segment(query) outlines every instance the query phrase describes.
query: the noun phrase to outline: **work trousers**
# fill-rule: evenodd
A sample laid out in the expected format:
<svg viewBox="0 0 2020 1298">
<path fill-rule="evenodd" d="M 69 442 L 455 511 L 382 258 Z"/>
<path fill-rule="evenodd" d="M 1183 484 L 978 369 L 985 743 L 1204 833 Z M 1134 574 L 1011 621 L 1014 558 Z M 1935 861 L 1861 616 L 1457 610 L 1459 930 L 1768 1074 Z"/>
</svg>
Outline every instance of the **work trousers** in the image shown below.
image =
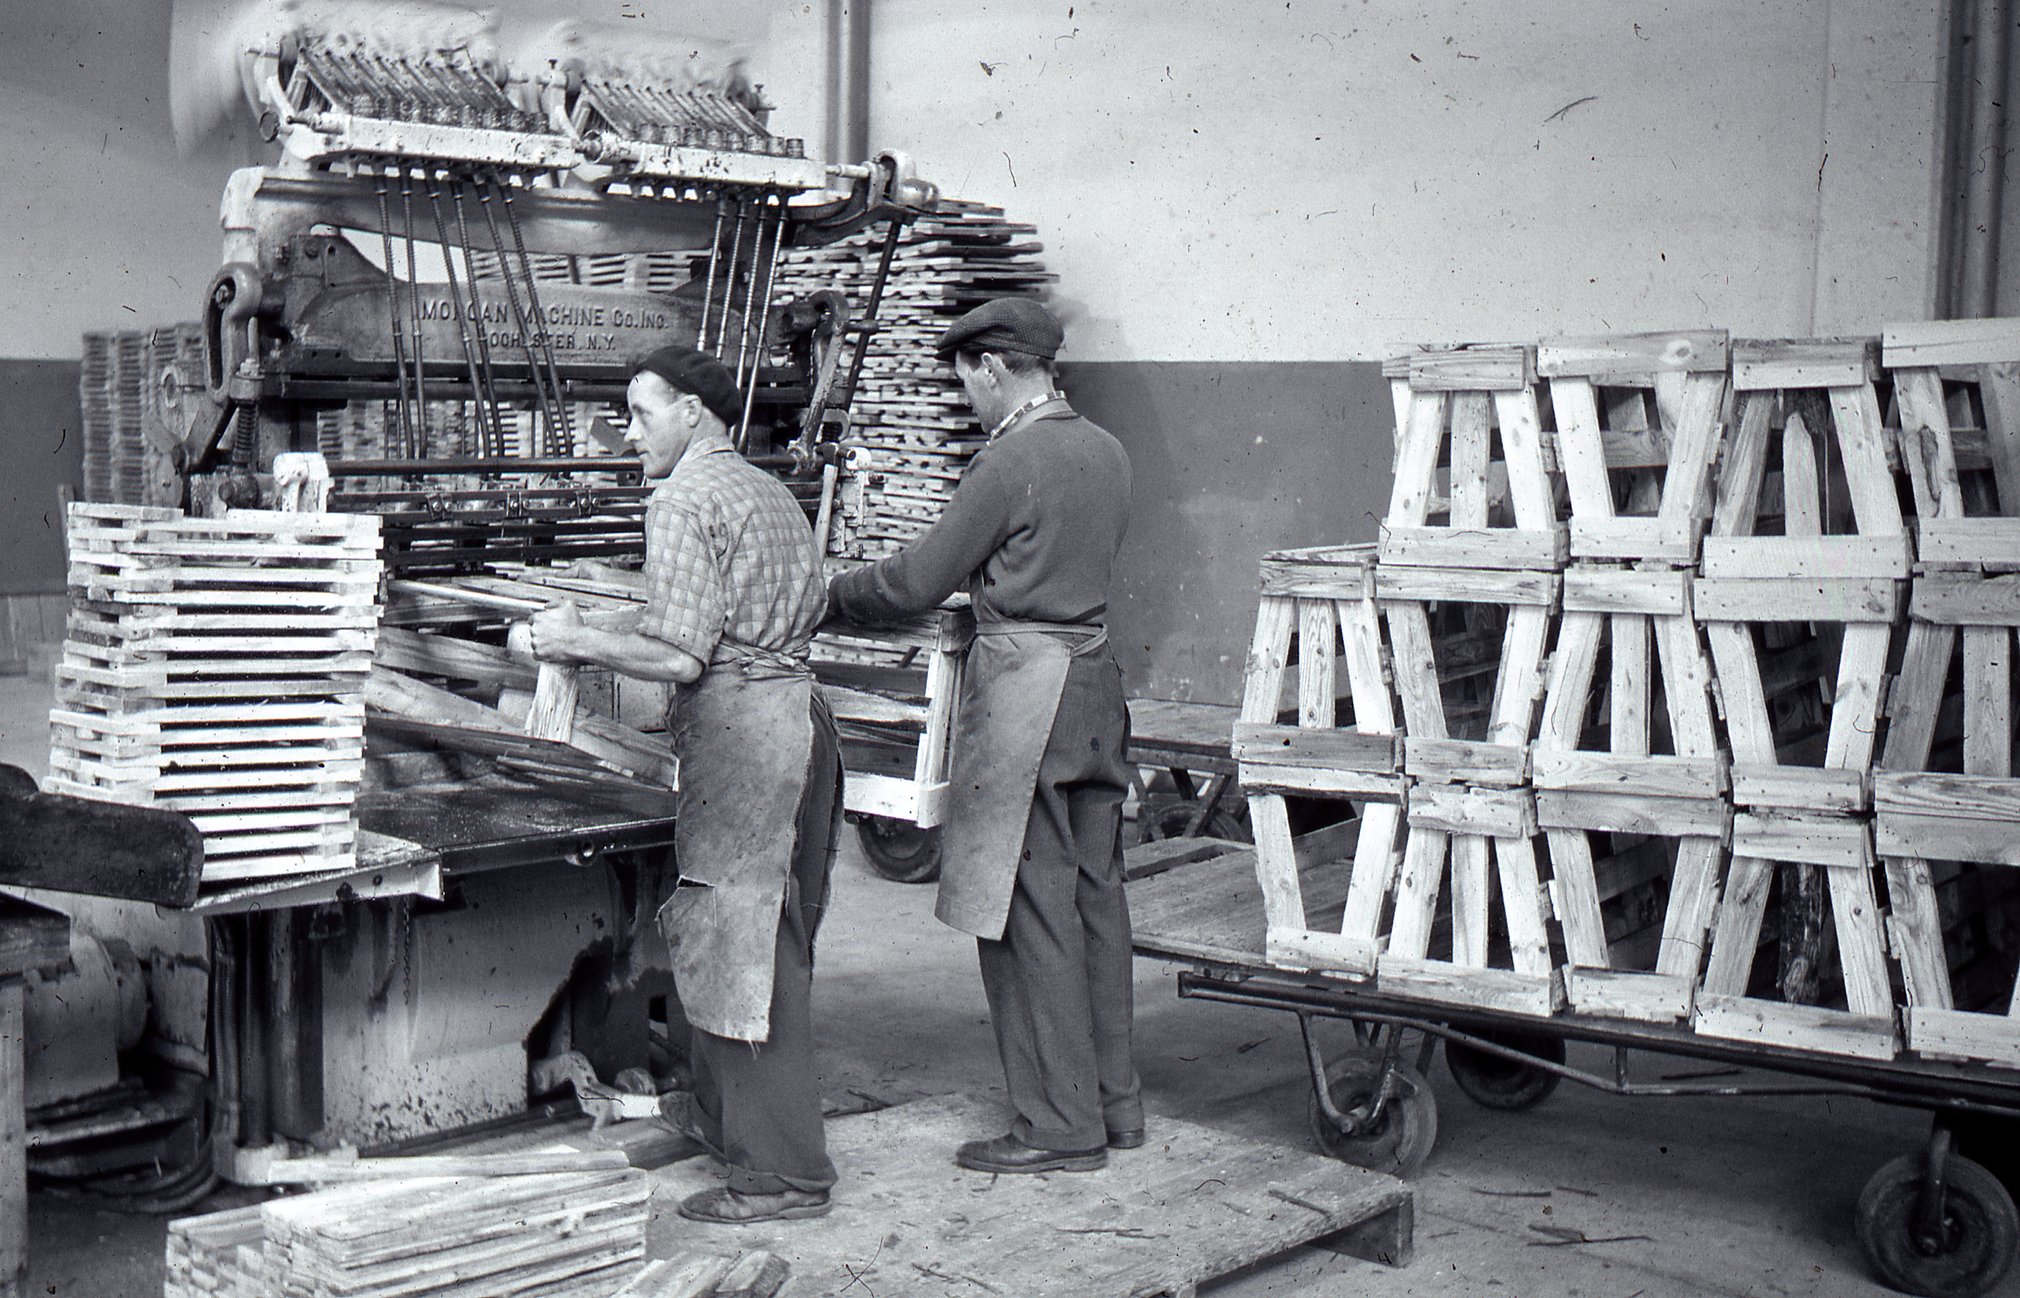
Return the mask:
<svg viewBox="0 0 2020 1298">
<path fill-rule="evenodd" d="M 812 751 L 797 820 L 793 862 L 777 932 L 767 1040 L 755 1044 L 693 1029 L 691 1048 L 695 1096 L 692 1117 L 698 1135 L 730 1167 L 729 1188 L 750 1194 L 824 1190 L 838 1178 L 826 1151 L 811 1016 L 811 990 L 814 942 L 827 897 L 841 820 L 841 769 L 835 727 L 824 705 L 816 707 Z"/>
<path fill-rule="evenodd" d="M 1122 875 L 1121 808 L 1131 775 L 1125 756 L 1129 727 L 1119 672 L 1108 652 L 1072 660 L 1056 717 L 1040 766 L 1004 934 L 1000 940 L 978 939 L 981 973 L 1014 1116 L 1010 1134 L 1029 1145 L 1055 1150 L 1088 1150 L 1105 1147 L 1108 1131 L 1142 1128 L 1143 1114 L 1132 1050 L 1133 993 L 1131 935 Z"/>
</svg>

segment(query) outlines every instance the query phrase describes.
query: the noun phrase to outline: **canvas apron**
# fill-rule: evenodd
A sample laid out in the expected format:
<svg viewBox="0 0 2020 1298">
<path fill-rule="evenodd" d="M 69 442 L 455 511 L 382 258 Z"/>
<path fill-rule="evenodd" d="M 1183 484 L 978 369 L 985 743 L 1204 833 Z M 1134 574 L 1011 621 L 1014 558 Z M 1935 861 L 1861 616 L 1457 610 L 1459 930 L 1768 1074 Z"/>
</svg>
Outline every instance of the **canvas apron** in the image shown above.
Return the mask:
<svg viewBox="0 0 2020 1298">
<path fill-rule="evenodd" d="M 1000 621 L 978 624 L 967 665 L 951 759 L 948 817 L 942 826 L 943 862 L 935 915 L 945 924 L 980 938 L 1001 939 L 1021 857 L 1039 769 L 1056 718 L 1071 661 L 1100 651 L 1108 642 L 1107 628 L 1078 624 Z"/>
<path fill-rule="evenodd" d="M 669 946 L 678 993 L 690 1023 L 715 1035 L 747 1041 L 767 1040 L 777 931 L 793 859 L 795 832 L 813 740 L 813 681 L 805 666 L 780 655 L 726 646 L 698 681 L 679 690 L 669 724 L 679 763 L 674 849 L 681 880 L 657 917 Z"/>
</svg>

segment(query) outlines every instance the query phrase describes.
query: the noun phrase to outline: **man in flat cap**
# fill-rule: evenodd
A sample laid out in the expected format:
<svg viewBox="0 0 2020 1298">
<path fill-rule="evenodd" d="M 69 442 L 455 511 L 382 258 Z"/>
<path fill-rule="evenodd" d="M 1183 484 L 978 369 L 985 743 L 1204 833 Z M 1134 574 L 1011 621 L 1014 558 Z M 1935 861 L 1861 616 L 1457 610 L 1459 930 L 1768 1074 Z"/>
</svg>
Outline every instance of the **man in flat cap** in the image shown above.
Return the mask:
<svg viewBox="0 0 2020 1298">
<path fill-rule="evenodd" d="M 692 1035 L 695 1092 L 686 1126 L 729 1166 L 727 1186 L 693 1195 L 679 1206 L 683 1215 L 706 1221 L 741 1223 L 823 1215 L 837 1174 L 826 1153 L 810 1022 L 811 950 L 827 892 L 839 823 L 841 771 L 834 723 L 808 666 L 809 640 L 826 611 L 820 556 L 802 508 L 780 481 L 742 460 L 726 434 L 743 404 L 737 385 L 719 360 L 693 349 L 669 346 L 641 360 L 629 384 L 626 441 L 641 453 L 645 478 L 657 484 L 647 500 L 643 611 L 620 622 L 586 622 L 566 603 L 532 619 L 533 652 L 545 661 L 599 664 L 632 676 L 677 684 L 668 726 L 680 761 L 674 846 L 681 879 L 658 916 Z"/>
<path fill-rule="evenodd" d="M 940 340 L 990 441 L 971 463 L 940 520 L 901 553 L 833 579 L 829 601 L 837 613 L 862 621 L 894 620 L 933 608 L 959 588 L 969 592 L 978 628 L 960 699 L 937 916 L 978 939 L 981 970 L 1014 1117 L 1007 1135 L 962 1144 L 955 1158 L 963 1167 L 996 1173 L 1096 1170 L 1109 1151 L 1143 1144 L 1144 1119 L 1132 1054 L 1131 940 L 1122 877 L 1119 815 L 1131 772 L 1124 755 L 1129 725 L 1119 672 L 1106 641 L 1107 591 L 1127 520 L 1130 473 L 1124 452 L 1113 436 L 1076 414 L 1054 384 L 1053 362 L 1064 337 L 1059 322 L 1035 300 L 1009 297 L 988 302 L 953 323 Z"/>
</svg>

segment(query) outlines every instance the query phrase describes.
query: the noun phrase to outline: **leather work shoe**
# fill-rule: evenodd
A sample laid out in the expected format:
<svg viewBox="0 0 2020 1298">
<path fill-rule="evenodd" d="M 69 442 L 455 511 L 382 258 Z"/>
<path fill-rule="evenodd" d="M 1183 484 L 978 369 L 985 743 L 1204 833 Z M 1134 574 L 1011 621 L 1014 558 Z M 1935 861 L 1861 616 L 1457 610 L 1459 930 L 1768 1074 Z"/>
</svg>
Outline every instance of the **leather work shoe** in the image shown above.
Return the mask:
<svg viewBox="0 0 2020 1298">
<path fill-rule="evenodd" d="M 1007 1134 L 990 1140 L 966 1142 L 958 1148 L 955 1161 L 963 1168 L 984 1172 L 1017 1174 L 1061 1171 L 1076 1172 L 1100 1170 L 1106 1164 L 1106 1147 L 1074 1151 L 1051 1150 L 1029 1146 L 1012 1135 Z"/>
<path fill-rule="evenodd" d="M 1142 1147 L 1146 1142 L 1146 1131 L 1141 1126 L 1127 1129 L 1110 1129 L 1107 1133 L 1107 1147 L 1112 1150 L 1132 1150 Z"/>
<path fill-rule="evenodd" d="M 831 1211 L 832 1203 L 828 1191 L 788 1190 L 776 1193 L 746 1194 L 725 1186 L 691 1195 L 678 1205 L 680 1215 L 688 1219 L 717 1224 L 738 1225 L 824 1216 Z"/>
</svg>

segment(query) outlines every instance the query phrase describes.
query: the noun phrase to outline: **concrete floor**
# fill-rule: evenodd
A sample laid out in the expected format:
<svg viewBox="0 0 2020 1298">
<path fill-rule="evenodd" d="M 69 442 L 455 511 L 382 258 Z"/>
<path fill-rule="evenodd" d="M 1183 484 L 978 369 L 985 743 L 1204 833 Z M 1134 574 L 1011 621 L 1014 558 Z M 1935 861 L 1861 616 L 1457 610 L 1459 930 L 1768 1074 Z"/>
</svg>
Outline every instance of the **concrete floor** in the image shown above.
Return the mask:
<svg viewBox="0 0 2020 1298">
<path fill-rule="evenodd" d="M 1786 1295 L 1855 1296 L 1886 1293 L 1869 1279 L 1850 1225 L 1864 1179 L 1885 1160 L 1915 1148 L 1928 1127 L 1924 1116 L 1849 1099 L 1626 1100 L 1568 1085 L 1529 1114 L 1490 1113 L 1461 1096 L 1440 1063 L 1432 1070 L 1441 1126 L 1437 1148 L 1417 1183 L 1417 1254 L 1412 1266 L 1395 1270 L 1307 1249 L 1211 1288 L 1217 1298 L 1275 1295 L 1504 1295 L 1508 1298 L 1665 1298 Z M 1001 1096 L 972 942 L 931 919 L 932 889 L 885 882 L 866 868 L 850 836 L 820 950 L 815 988 L 825 1092 L 832 1097 L 854 1090 L 892 1098 L 957 1091 Z M 1171 965 L 1138 961 L 1138 1059 L 1151 1112 L 1262 1140 L 1304 1146 L 1308 1089 L 1295 1020 L 1282 1013 L 1178 999 Z M 165 1221 L 102 1211 L 43 1191 L 32 1196 L 30 1294 L 50 1298 L 138 1298 L 159 1293 Z M 0 759 L 42 773 L 48 689 L 38 681 L 0 677 Z M 1698 1068 L 1651 1058 L 1639 1064 L 1645 1077 Z M 1611 1061 L 1603 1052 L 1574 1052 L 1572 1061 L 1605 1072 Z M 209 1208 L 246 1201 L 228 1193 Z M 2020 1277 L 2000 1293 L 2020 1294 Z"/>
</svg>

